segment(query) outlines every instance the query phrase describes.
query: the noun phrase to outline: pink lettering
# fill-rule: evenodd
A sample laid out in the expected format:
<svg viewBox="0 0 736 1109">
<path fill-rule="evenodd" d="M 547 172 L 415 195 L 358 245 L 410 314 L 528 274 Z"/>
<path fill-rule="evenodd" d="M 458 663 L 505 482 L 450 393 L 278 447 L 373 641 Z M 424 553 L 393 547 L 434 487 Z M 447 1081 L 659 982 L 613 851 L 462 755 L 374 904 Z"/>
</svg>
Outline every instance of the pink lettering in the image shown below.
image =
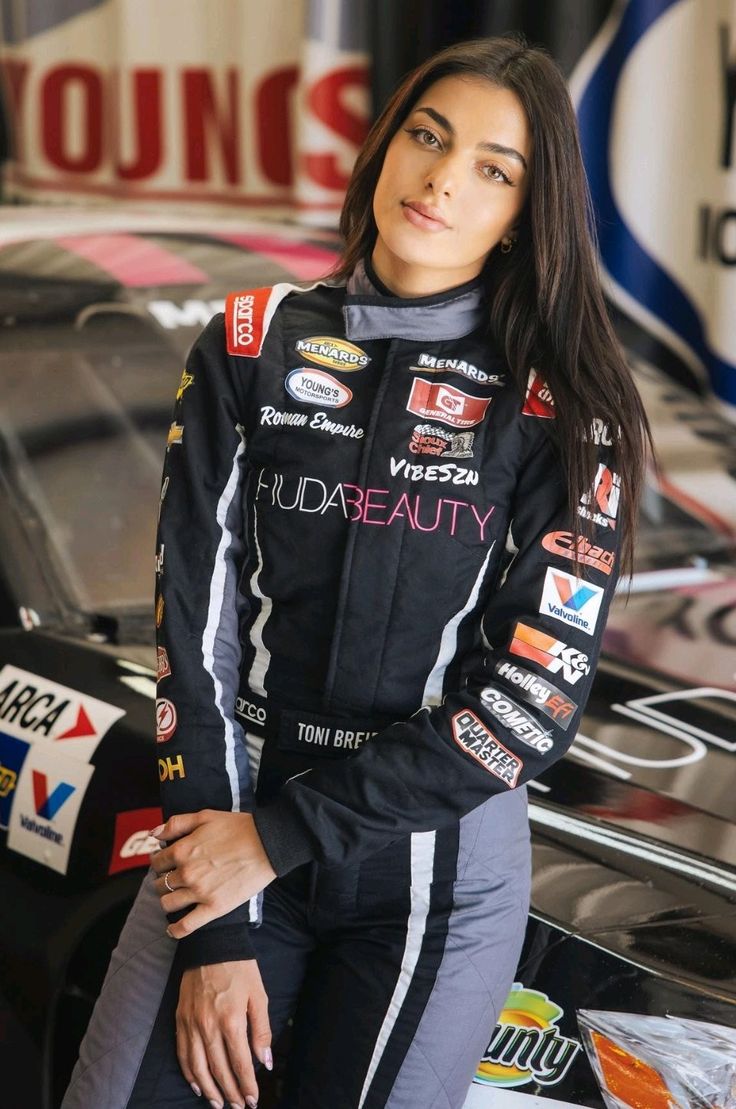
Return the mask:
<svg viewBox="0 0 736 1109">
<path fill-rule="evenodd" d="M 416 528 L 424 532 L 430 532 L 436 530 L 439 526 L 443 503 L 443 499 L 440 498 L 437 502 L 437 509 L 435 522 L 432 527 L 423 527 L 419 521 L 419 514 L 421 495 L 417 494 L 415 499 L 414 518 Z"/>
<path fill-rule="evenodd" d="M 374 520 L 368 518 L 368 512 L 373 508 L 385 511 L 387 506 L 378 502 L 372 502 L 371 498 L 373 494 L 381 494 L 388 495 L 391 490 L 383 489 L 367 489 L 365 493 L 365 504 L 362 523 L 366 524 L 385 525 L 386 520 Z"/>
<path fill-rule="evenodd" d="M 416 530 L 416 524 L 412 514 L 411 508 L 407 493 L 402 493 L 393 510 L 390 517 L 386 522 L 389 527 L 397 516 L 408 517 L 409 523 L 412 530 Z M 402 505 L 406 508 L 406 513 L 401 511 Z"/>
<path fill-rule="evenodd" d="M 485 541 L 484 532 L 484 526 L 493 513 L 496 506 L 491 506 L 487 514 L 481 519 L 474 505 L 470 505 L 472 511 L 476 519 L 480 526 L 480 537 L 482 542 Z"/>
<path fill-rule="evenodd" d="M 458 507 L 468 507 L 467 503 L 447 499 L 445 503 L 453 505 L 452 517 L 450 531 L 450 535 L 454 536 L 455 532 L 457 511 Z"/>
<path fill-rule="evenodd" d="M 352 521 L 360 520 L 362 516 L 362 506 L 364 498 L 363 490 L 359 487 L 351 483 L 343 483 L 343 488 L 345 492 L 345 503 L 355 506 L 356 510 L 356 515 L 349 516 L 348 519 Z M 356 498 L 352 499 L 346 494 L 349 489 L 355 490 Z"/>
</svg>

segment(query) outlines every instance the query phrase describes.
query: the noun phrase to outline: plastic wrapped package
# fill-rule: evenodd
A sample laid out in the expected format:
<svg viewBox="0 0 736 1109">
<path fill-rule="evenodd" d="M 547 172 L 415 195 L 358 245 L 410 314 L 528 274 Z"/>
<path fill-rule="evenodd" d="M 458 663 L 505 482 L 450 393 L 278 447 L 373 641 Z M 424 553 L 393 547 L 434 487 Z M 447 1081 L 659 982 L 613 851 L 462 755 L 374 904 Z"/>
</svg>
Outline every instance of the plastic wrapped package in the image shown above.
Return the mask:
<svg viewBox="0 0 736 1109">
<path fill-rule="evenodd" d="M 605 1011 L 577 1010 L 582 1040 L 608 1109 L 736 1109 L 736 1029 L 672 1016 L 660 1017 Z"/>
</svg>

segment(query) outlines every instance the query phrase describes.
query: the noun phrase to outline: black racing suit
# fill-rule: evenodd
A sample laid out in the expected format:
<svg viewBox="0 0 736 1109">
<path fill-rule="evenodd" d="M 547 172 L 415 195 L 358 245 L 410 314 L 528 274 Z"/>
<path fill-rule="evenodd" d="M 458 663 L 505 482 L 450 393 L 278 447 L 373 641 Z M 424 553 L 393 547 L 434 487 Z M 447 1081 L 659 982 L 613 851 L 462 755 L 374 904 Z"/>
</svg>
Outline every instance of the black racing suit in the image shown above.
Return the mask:
<svg viewBox="0 0 736 1109">
<path fill-rule="evenodd" d="M 310 860 L 331 866 L 356 862 L 411 832 L 447 827 L 489 797 L 523 784 L 562 756 L 572 741 L 588 696 L 616 575 L 618 479 L 608 466 L 609 431 L 595 426 L 601 460 L 594 487 L 577 510 L 592 522 L 593 542 L 580 546 L 586 580 L 574 577 L 572 521 L 552 437 L 554 408 L 540 368 L 530 370 L 526 396 L 521 396 L 487 334 L 488 309 L 481 278 L 442 294 L 416 299 L 385 296 L 369 264 L 359 266 L 346 288 L 319 283 L 306 291 L 287 285 L 234 294 L 195 343 L 179 390 L 166 456 L 158 541 L 159 761 L 164 817 L 208 807 L 251 811 L 273 867 L 279 876 Z M 181 942 L 189 964 L 250 957 L 250 941 L 240 922 L 254 917 L 253 906 L 245 906 Z"/>
</svg>

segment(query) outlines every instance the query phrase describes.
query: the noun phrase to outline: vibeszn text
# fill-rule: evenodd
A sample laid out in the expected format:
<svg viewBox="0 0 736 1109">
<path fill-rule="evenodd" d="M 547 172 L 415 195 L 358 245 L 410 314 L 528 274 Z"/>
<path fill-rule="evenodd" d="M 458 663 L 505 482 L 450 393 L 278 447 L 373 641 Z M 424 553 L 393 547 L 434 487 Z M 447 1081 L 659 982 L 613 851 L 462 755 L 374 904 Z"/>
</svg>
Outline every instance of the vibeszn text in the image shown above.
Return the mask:
<svg viewBox="0 0 736 1109">
<path fill-rule="evenodd" d="M 329 511 L 338 511 L 349 521 L 367 525 L 390 526 L 402 521 L 412 530 L 423 532 L 443 531 L 466 540 L 476 537 L 482 543 L 487 542 L 486 527 L 493 514 L 495 506 L 480 510 L 465 500 L 443 497 L 437 498 L 430 493 L 400 493 L 388 489 L 366 488 L 345 481 L 330 487 L 318 478 L 283 474 L 263 469 L 259 472 L 256 493 L 256 501 L 265 501 L 283 510 L 322 515 Z"/>
</svg>

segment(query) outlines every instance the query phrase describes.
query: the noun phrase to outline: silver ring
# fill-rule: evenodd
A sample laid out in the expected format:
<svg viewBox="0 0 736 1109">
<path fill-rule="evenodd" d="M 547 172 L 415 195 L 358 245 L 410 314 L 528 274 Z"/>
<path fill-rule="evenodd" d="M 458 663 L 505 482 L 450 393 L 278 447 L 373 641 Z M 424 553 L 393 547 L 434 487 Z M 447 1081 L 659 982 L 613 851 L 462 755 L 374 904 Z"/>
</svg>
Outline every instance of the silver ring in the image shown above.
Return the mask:
<svg viewBox="0 0 736 1109">
<path fill-rule="evenodd" d="M 174 870 L 170 870 L 164 874 L 164 882 L 166 889 L 170 892 L 175 892 L 175 888 L 171 887 L 169 880 L 169 876 Z"/>
</svg>

